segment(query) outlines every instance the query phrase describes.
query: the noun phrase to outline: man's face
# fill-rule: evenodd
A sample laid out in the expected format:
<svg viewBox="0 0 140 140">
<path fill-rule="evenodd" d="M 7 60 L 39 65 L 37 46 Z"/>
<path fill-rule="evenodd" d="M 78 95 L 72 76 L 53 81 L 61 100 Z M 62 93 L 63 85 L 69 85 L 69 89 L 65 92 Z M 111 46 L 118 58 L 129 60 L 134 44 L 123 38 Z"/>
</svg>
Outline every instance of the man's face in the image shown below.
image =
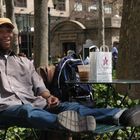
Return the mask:
<svg viewBox="0 0 140 140">
<path fill-rule="evenodd" d="M 13 38 L 13 29 L 12 29 L 8 26 L 5 24 L 6 25 L 1 25 L 0 28 L 0 50 L 6 51 L 10 49 L 11 47 L 11 42 Z"/>
</svg>

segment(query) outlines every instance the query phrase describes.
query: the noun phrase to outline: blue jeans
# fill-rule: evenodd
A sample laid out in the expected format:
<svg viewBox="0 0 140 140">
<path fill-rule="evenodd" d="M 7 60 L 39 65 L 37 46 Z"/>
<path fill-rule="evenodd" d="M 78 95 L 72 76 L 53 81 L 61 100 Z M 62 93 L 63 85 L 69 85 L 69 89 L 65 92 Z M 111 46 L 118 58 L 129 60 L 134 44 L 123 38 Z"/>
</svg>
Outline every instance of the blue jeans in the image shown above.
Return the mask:
<svg viewBox="0 0 140 140">
<path fill-rule="evenodd" d="M 73 110 L 78 112 L 81 116 L 92 115 L 95 117 L 97 122 L 112 123 L 113 123 L 113 116 L 120 111 L 120 109 L 114 108 L 115 109 L 99 108 L 89 108 L 82 105 L 78 103 L 74 102 L 71 103 L 67 102 L 63 102 L 65 103 L 60 103 L 59 106 L 56 107 L 52 109 L 48 109 L 46 108 L 42 109 L 33 107 L 29 104 L 12 106 L 7 109 L 8 110 L 2 111 L 0 113 L 0 117 L 1 123 L 3 123 L 11 126 L 12 125 L 16 125 L 26 127 L 31 127 L 44 129 L 47 128 L 55 128 L 55 129 L 59 128 L 58 124 L 57 123 L 57 114 L 63 111 L 69 110 Z"/>
</svg>

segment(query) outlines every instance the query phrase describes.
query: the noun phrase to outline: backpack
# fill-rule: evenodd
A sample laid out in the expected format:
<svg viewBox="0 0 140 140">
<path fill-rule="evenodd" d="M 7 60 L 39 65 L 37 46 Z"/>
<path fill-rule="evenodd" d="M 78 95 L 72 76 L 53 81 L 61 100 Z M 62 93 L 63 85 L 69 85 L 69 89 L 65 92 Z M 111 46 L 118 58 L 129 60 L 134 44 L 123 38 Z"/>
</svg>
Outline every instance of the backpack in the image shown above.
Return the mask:
<svg viewBox="0 0 140 140">
<path fill-rule="evenodd" d="M 50 91 L 57 97 L 62 101 L 76 101 L 86 105 L 86 103 L 88 107 L 89 106 L 93 105 L 92 93 L 93 95 L 92 86 L 89 84 L 79 84 L 81 83 L 75 84 L 66 84 L 65 81 L 69 80 L 73 80 L 80 81 L 78 73 L 78 69 L 77 65 L 81 65 L 82 63 L 82 61 L 75 55 L 77 54 L 72 54 L 67 56 L 66 56 L 62 58 L 60 62 L 56 65 L 54 76 L 51 84 Z"/>
</svg>

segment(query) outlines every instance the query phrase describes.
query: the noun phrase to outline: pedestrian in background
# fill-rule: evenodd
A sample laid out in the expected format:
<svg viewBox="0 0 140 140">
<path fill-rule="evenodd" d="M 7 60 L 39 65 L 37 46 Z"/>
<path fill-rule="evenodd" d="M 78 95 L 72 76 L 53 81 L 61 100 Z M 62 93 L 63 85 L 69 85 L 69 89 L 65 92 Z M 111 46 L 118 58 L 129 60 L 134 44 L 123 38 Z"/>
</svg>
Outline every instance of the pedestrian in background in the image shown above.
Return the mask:
<svg viewBox="0 0 140 140">
<path fill-rule="evenodd" d="M 118 50 L 119 42 L 115 41 L 113 44 L 112 51 L 111 49 L 112 53 L 112 57 L 113 67 L 114 71 L 116 68 L 116 66 L 118 58 Z"/>
</svg>

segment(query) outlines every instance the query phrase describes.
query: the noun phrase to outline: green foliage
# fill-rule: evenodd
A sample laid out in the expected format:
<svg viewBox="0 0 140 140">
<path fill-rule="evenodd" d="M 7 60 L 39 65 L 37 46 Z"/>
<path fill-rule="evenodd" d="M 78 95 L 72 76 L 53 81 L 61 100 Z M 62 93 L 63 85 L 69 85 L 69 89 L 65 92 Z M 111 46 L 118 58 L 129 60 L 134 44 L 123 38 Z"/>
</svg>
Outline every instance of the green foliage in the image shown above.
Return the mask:
<svg viewBox="0 0 140 140">
<path fill-rule="evenodd" d="M 33 137 L 33 136 L 32 132 L 30 128 L 26 128 L 14 127 L 10 127 L 7 132 L 6 136 L 6 140 L 30 140 L 28 139 L 34 140 Z M 0 133 L 0 138 L 3 136 L 4 132 L 4 130 L 1 130 Z"/>
<path fill-rule="evenodd" d="M 133 100 L 128 97 L 127 96 L 124 101 L 123 98 L 124 100 L 124 95 L 122 94 L 117 93 L 115 90 L 114 86 L 107 84 L 108 85 L 104 84 L 94 84 L 93 87 L 94 91 L 94 95 L 93 95 L 95 100 L 96 106 L 97 107 L 101 108 L 102 107 L 111 107 L 115 108 L 113 107 L 125 108 L 129 108 L 133 106 L 138 105 L 140 102 L 139 100 Z M 115 140 L 123 140 L 128 139 L 128 138 L 132 132 L 134 128 L 128 127 L 127 126 L 126 131 L 119 130 L 119 132 L 118 132 L 116 137 Z M 140 136 L 140 128 L 137 128 L 136 131 L 136 133 L 134 133 L 134 139 L 138 139 Z M 102 140 L 106 140 L 110 139 L 107 137 L 113 133 L 108 133 L 110 134 L 105 134 L 102 138 Z M 83 140 L 92 140 L 89 137 L 85 139 Z M 123 100 L 123 104 L 122 102 Z"/>
</svg>

